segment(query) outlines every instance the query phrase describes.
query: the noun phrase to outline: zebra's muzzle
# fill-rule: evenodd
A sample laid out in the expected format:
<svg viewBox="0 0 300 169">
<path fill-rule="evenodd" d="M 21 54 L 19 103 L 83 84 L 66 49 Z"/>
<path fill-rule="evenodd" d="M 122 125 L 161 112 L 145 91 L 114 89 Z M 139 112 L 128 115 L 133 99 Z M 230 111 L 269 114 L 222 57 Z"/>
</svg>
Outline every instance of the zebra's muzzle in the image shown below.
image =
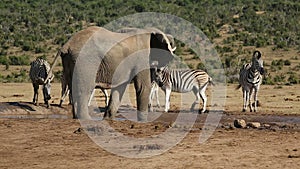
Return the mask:
<svg viewBox="0 0 300 169">
<path fill-rule="evenodd" d="M 264 68 L 262 66 L 259 70 L 259 71 L 262 76 L 265 72 Z"/>
</svg>

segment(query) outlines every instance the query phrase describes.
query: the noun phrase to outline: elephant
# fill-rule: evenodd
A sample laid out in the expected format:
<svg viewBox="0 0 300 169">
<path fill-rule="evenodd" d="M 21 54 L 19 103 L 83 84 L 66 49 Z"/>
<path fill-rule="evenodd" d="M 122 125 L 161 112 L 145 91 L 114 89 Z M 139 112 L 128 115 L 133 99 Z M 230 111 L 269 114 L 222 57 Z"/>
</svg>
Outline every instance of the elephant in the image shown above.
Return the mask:
<svg viewBox="0 0 300 169">
<path fill-rule="evenodd" d="M 137 114 L 138 121 L 145 121 L 148 110 L 149 96 L 151 88 L 150 75 L 150 62 L 154 61 L 158 61 L 158 67 L 162 67 L 169 63 L 174 57 L 173 53 L 175 50 L 174 43 L 174 39 L 170 36 L 155 28 L 147 28 L 143 29 L 135 28 L 125 28 L 115 32 L 110 31 L 102 27 L 92 26 L 75 33 L 62 47 L 58 52 L 54 62 L 52 66 L 54 66 L 58 56 L 61 56 L 63 68 L 63 75 L 72 94 L 72 102 L 74 103 L 72 108 L 73 118 L 86 119 L 91 118 L 88 112 L 88 102 L 91 92 L 97 84 L 103 88 L 111 88 L 111 93 L 108 106 L 104 115 L 104 119 L 114 119 L 121 102 L 122 97 L 128 84 L 132 81 L 136 92 Z"/>
</svg>

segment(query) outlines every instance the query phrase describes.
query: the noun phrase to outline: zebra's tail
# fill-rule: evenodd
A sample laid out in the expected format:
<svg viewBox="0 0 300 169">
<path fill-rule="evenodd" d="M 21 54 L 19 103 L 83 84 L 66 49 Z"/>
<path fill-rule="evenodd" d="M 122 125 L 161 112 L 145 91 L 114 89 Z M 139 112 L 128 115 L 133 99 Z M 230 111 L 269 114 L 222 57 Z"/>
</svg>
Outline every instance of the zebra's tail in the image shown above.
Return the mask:
<svg viewBox="0 0 300 169">
<path fill-rule="evenodd" d="M 61 53 L 61 49 L 60 48 L 56 55 L 53 62 L 49 71 L 47 71 L 47 76 L 44 81 L 44 83 L 48 83 L 47 82 L 50 78 L 54 77 L 52 74 L 52 72 L 55 66 L 58 59 L 58 56 L 60 56 L 62 52 Z"/>
<path fill-rule="evenodd" d="M 213 85 L 211 86 L 215 86 L 215 83 L 214 83 L 212 78 L 210 76 L 208 79 L 208 84 Z"/>
<path fill-rule="evenodd" d="M 236 88 L 237 91 L 240 87 L 241 89 L 241 84 L 239 84 Z"/>
</svg>

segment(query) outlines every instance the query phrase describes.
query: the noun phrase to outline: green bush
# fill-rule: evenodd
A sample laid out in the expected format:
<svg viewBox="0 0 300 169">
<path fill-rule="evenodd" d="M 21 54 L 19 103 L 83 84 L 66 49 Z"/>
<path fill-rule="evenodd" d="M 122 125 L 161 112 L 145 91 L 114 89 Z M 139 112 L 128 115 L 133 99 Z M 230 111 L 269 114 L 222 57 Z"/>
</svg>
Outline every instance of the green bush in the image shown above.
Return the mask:
<svg viewBox="0 0 300 169">
<path fill-rule="evenodd" d="M 294 74 L 291 74 L 288 79 L 288 82 L 291 84 L 298 84 L 300 82 L 299 77 L 300 76 L 296 77 L 298 76 Z"/>
<path fill-rule="evenodd" d="M 30 63 L 30 59 L 28 58 L 31 58 L 27 55 L 25 56 L 9 56 L 9 64 L 12 65 L 29 65 Z"/>
<path fill-rule="evenodd" d="M 285 60 L 284 63 L 285 66 L 290 66 L 291 64 L 290 60 Z"/>
<path fill-rule="evenodd" d="M 5 65 L 9 65 L 9 59 L 5 56 L 1 55 L 3 56 L 0 56 L 0 64 Z"/>
<path fill-rule="evenodd" d="M 3 82 L 7 83 L 10 82 L 8 83 L 15 82 L 20 82 L 20 83 L 24 82 L 28 82 L 30 81 L 29 78 L 27 71 L 24 69 L 22 69 L 18 72 L 12 72 L 12 73 L 7 75 L 6 77 L 2 76 L 0 76 L 0 81 Z"/>
<path fill-rule="evenodd" d="M 269 85 L 274 85 L 275 83 L 270 75 L 265 77 L 264 76 L 262 83 L 262 84 Z"/>
<path fill-rule="evenodd" d="M 275 75 L 274 80 L 273 78 L 274 82 L 281 83 L 285 82 L 285 75 L 283 74 L 278 74 L 280 75 Z"/>
</svg>

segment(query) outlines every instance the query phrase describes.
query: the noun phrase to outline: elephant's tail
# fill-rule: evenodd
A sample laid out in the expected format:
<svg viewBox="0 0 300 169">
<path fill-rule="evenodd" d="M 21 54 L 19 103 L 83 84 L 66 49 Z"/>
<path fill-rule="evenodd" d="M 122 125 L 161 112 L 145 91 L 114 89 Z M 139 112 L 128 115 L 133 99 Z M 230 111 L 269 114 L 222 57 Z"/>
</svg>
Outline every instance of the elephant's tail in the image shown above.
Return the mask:
<svg viewBox="0 0 300 169">
<path fill-rule="evenodd" d="M 61 50 L 60 48 L 56 55 L 52 64 L 51 63 L 51 68 L 50 69 L 47 73 L 47 76 L 44 82 L 45 84 L 48 80 L 49 79 L 51 78 L 51 73 L 48 72 L 52 72 L 57 62 L 58 58 L 58 56 L 62 55 L 61 54 Z"/>
</svg>

